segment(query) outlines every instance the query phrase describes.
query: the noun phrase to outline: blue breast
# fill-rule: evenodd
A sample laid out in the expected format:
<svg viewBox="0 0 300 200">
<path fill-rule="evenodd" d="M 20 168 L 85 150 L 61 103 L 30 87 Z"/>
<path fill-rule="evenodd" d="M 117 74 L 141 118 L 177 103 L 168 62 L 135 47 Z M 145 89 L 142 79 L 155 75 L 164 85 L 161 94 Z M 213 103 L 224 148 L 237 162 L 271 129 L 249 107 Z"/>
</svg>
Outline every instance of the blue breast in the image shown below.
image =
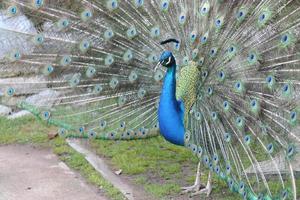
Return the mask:
<svg viewBox="0 0 300 200">
<path fill-rule="evenodd" d="M 160 98 L 159 108 L 158 112 L 159 124 L 160 131 L 164 138 L 170 142 L 177 145 L 184 145 L 184 132 L 185 132 L 183 119 L 184 113 L 183 104 L 176 100 L 176 81 L 175 77 L 176 71 L 176 64 L 175 66 L 168 68 L 164 81 L 162 92 Z"/>
</svg>

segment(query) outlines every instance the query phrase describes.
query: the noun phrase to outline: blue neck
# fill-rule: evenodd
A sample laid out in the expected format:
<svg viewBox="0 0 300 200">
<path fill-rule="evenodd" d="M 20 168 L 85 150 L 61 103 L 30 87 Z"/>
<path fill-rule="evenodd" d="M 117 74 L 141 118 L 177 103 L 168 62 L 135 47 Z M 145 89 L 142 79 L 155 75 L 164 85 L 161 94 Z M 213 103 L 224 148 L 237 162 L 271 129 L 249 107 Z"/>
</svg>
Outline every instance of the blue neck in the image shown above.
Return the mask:
<svg viewBox="0 0 300 200">
<path fill-rule="evenodd" d="M 160 131 L 164 138 L 170 142 L 177 145 L 184 145 L 184 134 L 185 130 L 184 129 L 183 114 L 183 110 L 180 106 L 180 102 L 176 101 L 176 81 L 175 77 L 176 73 L 176 64 L 172 65 L 174 66 L 168 68 L 166 75 L 164 79 L 163 87 L 160 99 L 158 114 Z"/>
</svg>

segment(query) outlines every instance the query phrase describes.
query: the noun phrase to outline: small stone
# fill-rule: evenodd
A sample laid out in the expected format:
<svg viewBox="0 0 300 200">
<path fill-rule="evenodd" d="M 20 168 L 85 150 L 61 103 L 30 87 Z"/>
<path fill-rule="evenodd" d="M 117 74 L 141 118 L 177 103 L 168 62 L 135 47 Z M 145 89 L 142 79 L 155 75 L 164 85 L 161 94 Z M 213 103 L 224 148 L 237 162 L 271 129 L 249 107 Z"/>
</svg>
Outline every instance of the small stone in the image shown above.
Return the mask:
<svg viewBox="0 0 300 200">
<path fill-rule="evenodd" d="M 32 115 L 29 111 L 23 110 L 12 114 L 7 117 L 9 119 L 14 119 L 30 115 Z"/>
<path fill-rule="evenodd" d="M 58 136 L 58 132 L 56 131 L 50 131 L 48 134 L 48 139 L 51 140 Z"/>
<path fill-rule="evenodd" d="M 6 106 L 0 105 L 0 116 L 4 116 L 9 115 L 11 114 L 12 110 L 11 108 Z"/>
<path fill-rule="evenodd" d="M 44 107 L 51 108 L 57 101 L 58 96 L 59 98 L 60 93 L 56 91 L 48 89 L 36 94 L 31 96 L 27 98 L 26 98 L 25 102 L 29 104 L 33 105 L 37 107 Z"/>
<path fill-rule="evenodd" d="M 114 172 L 116 175 L 121 175 L 122 173 L 122 169 L 119 170 Z"/>
</svg>

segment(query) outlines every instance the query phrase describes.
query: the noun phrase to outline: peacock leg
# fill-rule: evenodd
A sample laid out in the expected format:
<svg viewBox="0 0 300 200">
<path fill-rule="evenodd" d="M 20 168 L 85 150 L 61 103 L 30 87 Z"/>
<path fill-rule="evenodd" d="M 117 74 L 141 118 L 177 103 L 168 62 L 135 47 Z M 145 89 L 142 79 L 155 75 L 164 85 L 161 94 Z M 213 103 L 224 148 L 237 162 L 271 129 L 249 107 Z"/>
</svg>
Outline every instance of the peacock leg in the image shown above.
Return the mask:
<svg viewBox="0 0 300 200">
<path fill-rule="evenodd" d="M 183 194 L 191 192 L 195 192 L 200 191 L 201 188 L 205 188 L 204 187 L 200 182 L 201 173 L 200 172 L 200 168 L 201 162 L 199 162 L 197 168 L 197 172 L 195 181 L 194 185 L 186 187 L 183 187 L 181 188 L 182 190 L 181 194 Z"/>
<path fill-rule="evenodd" d="M 206 194 L 207 198 L 209 196 L 212 190 L 212 175 L 210 170 L 209 172 L 208 179 L 206 187 L 195 192 L 190 195 L 193 196 L 201 194 Z"/>
</svg>

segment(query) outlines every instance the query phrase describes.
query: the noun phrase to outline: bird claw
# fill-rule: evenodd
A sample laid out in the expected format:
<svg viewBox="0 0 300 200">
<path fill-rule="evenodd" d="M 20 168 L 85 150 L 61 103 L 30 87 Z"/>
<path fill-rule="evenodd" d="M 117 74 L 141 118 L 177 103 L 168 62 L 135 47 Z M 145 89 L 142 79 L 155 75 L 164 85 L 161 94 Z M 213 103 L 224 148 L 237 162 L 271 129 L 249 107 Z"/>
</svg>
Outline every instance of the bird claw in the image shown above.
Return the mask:
<svg viewBox="0 0 300 200">
<path fill-rule="evenodd" d="M 196 184 L 196 185 L 185 187 L 181 187 L 181 194 L 184 194 L 192 192 L 197 192 L 206 187 L 200 184 Z"/>
<path fill-rule="evenodd" d="M 207 198 L 211 193 L 212 189 L 211 187 L 206 187 L 204 188 L 203 188 L 190 194 L 190 197 L 196 196 L 197 195 L 206 194 Z"/>
</svg>

